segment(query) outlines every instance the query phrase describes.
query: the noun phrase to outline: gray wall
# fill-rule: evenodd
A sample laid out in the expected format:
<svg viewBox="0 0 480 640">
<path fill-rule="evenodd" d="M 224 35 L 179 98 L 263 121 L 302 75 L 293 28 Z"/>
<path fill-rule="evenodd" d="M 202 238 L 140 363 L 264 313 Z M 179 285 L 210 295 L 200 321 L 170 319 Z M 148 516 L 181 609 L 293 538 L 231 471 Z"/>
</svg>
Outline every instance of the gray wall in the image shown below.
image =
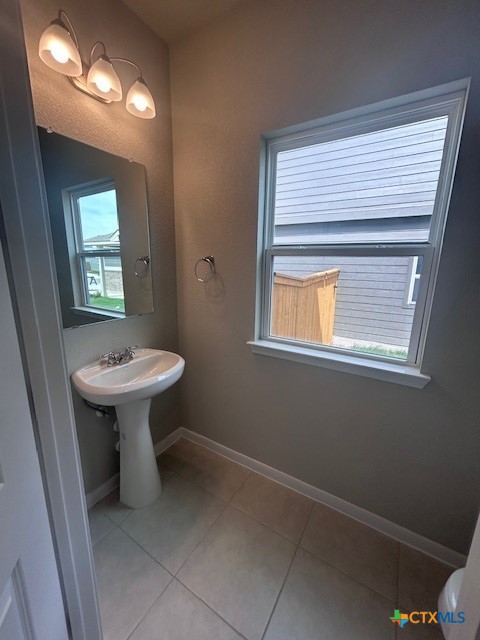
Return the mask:
<svg viewBox="0 0 480 640">
<path fill-rule="evenodd" d="M 86 55 L 96 40 L 104 40 L 110 54 L 130 58 L 139 64 L 157 104 L 157 117 L 153 120 L 142 120 L 127 113 L 123 102 L 105 106 L 72 88 L 66 79 L 43 64 L 38 57 L 38 42 L 43 30 L 56 15 L 60 4 L 55 0 L 22 0 L 22 7 L 36 119 L 39 125 L 52 128 L 59 133 L 145 165 L 150 218 L 152 267 L 155 310 L 153 314 L 73 329 L 64 332 L 68 366 L 70 372 L 108 350 L 136 344 L 178 350 L 177 334 L 171 126 L 168 47 L 125 5 L 115 0 L 85 0 L 81 3 L 67 0 L 61 4 L 72 20 Z M 113 449 L 115 440 L 110 421 L 96 418 L 94 413 L 83 406 L 78 396 L 74 394 L 77 427 L 86 491 L 90 491 L 104 482 L 118 470 L 118 455 Z M 153 401 L 151 421 L 154 442 L 160 440 L 179 425 L 177 388 L 173 388 Z M 133 72 L 127 66 L 118 73 L 127 83 L 136 80 Z"/>
<path fill-rule="evenodd" d="M 341 0 L 256 0 L 240 6 L 222 20 L 171 47 L 177 265 L 180 349 L 188 362 L 182 386 L 183 425 L 459 551 L 467 551 L 480 499 L 480 407 L 478 402 L 480 347 L 478 336 L 480 299 L 478 238 L 480 234 L 479 128 L 480 124 L 480 51 L 478 36 L 480 6 L 476 0 L 402 0 Z M 245 342 L 253 336 L 254 317 L 259 153 L 261 133 L 472 75 L 472 85 L 423 368 L 432 375 L 432 383 L 420 390 L 252 354 Z M 195 280 L 191 271 L 198 257 L 214 253 L 223 286 L 205 288 Z"/>
</svg>

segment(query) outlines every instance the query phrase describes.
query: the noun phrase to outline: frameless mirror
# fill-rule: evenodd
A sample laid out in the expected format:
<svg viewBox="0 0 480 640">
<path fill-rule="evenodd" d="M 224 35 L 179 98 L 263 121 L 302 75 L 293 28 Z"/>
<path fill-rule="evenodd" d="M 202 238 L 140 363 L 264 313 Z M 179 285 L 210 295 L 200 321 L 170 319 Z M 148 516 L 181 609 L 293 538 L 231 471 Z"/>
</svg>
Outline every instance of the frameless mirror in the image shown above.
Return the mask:
<svg viewBox="0 0 480 640">
<path fill-rule="evenodd" d="M 145 171 L 143 166 L 39 127 L 39 138 L 49 211 L 63 324 L 65 328 L 153 312 L 153 306 Z"/>
</svg>

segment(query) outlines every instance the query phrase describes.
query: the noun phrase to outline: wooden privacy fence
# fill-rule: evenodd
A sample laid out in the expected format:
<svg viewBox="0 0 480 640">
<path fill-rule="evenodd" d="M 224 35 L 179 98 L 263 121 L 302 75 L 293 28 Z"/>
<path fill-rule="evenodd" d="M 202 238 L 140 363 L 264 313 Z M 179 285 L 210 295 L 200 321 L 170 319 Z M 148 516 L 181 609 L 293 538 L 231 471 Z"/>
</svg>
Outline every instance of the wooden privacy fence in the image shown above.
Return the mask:
<svg viewBox="0 0 480 640">
<path fill-rule="evenodd" d="M 272 335 L 323 344 L 331 344 L 333 337 L 333 331 L 337 283 L 340 269 L 336 268 L 299 277 L 278 273 L 274 274 L 273 298 L 272 303 Z"/>
</svg>

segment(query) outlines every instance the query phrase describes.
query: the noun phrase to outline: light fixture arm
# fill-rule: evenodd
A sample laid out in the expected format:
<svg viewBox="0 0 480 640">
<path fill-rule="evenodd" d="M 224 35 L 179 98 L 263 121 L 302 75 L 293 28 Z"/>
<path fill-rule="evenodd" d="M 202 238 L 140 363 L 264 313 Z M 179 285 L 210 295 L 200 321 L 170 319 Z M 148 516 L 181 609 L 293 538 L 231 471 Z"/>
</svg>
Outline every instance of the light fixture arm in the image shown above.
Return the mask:
<svg viewBox="0 0 480 640">
<path fill-rule="evenodd" d="M 72 37 L 77 49 L 79 49 L 79 41 L 76 33 L 72 23 L 67 13 L 63 9 L 59 9 L 58 14 L 58 21 L 64 26 L 66 26 L 68 32 Z"/>
<path fill-rule="evenodd" d="M 100 45 L 103 49 L 103 55 L 107 55 L 106 52 L 106 48 L 105 44 L 101 41 L 96 41 L 93 45 L 90 51 L 89 58 L 89 65 L 91 66 L 93 62 L 93 55 L 95 51 L 96 47 Z"/>
<path fill-rule="evenodd" d="M 139 75 L 139 76 L 143 78 L 143 75 L 139 66 L 135 63 L 130 60 L 125 58 L 116 57 L 112 57 L 109 59 L 113 62 L 121 62 L 126 63 L 132 66 L 138 71 Z"/>
</svg>

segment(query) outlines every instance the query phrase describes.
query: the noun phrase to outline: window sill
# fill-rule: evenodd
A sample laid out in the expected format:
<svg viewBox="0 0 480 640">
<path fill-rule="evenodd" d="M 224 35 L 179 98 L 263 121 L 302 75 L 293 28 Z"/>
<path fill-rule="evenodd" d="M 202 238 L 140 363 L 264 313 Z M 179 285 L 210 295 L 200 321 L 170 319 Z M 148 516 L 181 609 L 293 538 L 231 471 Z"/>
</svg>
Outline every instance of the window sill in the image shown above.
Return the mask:
<svg viewBox="0 0 480 640">
<path fill-rule="evenodd" d="M 431 377 L 420 372 L 417 368 L 404 364 L 383 362 L 346 354 L 331 353 L 324 351 L 315 351 L 307 347 L 295 346 L 264 340 L 248 341 L 253 353 L 261 355 L 285 359 L 293 361 L 366 377 L 399 384 L 415 388 L 422 389 L 430 382 Z"/>
<path fill-rule="evenodd" d="M 85 307 L 71 307 L 72 311 L 76 314 L 89 316 L 92 317 L 100 316 L 100 317 L 113 319 L 126 317 L 124 313 L 111 310 L 103 310 L 98 308 L 83 306 Z"/>
</svg>

